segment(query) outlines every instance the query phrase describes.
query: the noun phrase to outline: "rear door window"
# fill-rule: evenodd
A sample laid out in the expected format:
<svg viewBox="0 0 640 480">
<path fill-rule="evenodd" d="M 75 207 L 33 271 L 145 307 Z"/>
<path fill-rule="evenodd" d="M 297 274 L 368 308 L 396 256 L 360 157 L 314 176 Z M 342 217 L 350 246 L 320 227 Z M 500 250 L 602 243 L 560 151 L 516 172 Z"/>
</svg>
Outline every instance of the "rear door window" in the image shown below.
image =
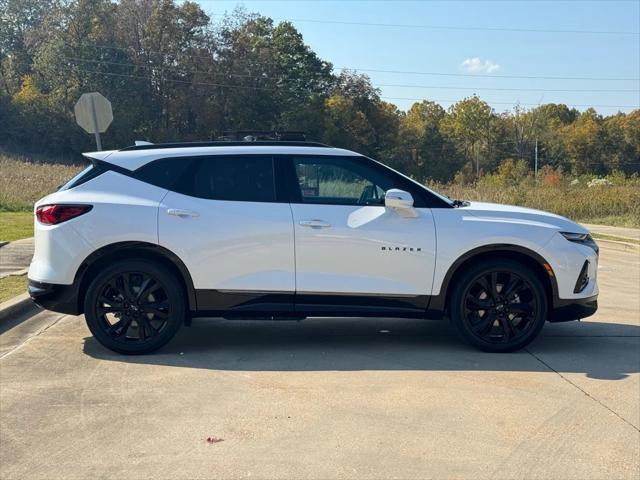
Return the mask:
<svg viewBox="0 0 640 480">
<path fill-rule="evenodd" d="M 185 158 L 168 158 L 154 161 L 137 170 L 135 176 L 140 180 L 189 196 L 214 200 L 254 202 L 276 202 L 273 161 L 272 157 L 250 156 L 202 156 Z"/>
<path fill-rule="evenodd" d="M 217 200 L 253 202 L 275 202 L 276 198 L 273 159 L 269 157 L 256 157 L 252 156 L 242 157 L 215 156 L 203 158 L 195 171 L 189 193 L 182 192 L 196 197 Z"/>
</svg>

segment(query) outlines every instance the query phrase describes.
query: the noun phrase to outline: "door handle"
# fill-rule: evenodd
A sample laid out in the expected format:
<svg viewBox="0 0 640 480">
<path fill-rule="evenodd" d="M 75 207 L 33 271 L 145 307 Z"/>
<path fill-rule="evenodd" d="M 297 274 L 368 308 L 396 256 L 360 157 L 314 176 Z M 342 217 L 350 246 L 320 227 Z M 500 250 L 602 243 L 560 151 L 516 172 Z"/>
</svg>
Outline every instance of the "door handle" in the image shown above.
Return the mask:
<svg viewBox="0 0 640 480">
<path fill-rule="evenodd" d="M 300 226 L 315 228 L 315 229 L 322 228 L 327 228 L 331 227 L 331 224 L 327 222 L 320 220 L 315 219 L 313 220 L 303 220 L 299 222 Z"/>
<path fill-rule="evenodd" d="M 172 208 L 167 210 L 167 214 L 184 218 L 185 217 L 197 217 L 200 215 L 196 212 L 187 210 L 179 209 L 174 209 Z"/>
</svg>

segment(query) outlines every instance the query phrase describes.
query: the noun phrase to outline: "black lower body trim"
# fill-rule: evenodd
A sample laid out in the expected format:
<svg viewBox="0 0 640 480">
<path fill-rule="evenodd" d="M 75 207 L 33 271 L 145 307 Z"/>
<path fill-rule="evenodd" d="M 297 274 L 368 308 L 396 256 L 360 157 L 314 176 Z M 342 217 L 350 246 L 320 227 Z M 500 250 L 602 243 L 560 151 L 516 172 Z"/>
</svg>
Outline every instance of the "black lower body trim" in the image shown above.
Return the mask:
<svg viewBox="0 0 640 480">
<path fill-rule="evenodd" d="M 591 316 L 597 311 L 597 295 L 583 299 L 569 300 L 559 300 L 555 307 L 552 311 L 548 319 L 549 322 L 561 322 L 577 320 Z"/>
<path fill-rule="evenodd" d="M 79 304 L 78 293 L 77 285 L 65 285 L 45 283 L 29 280 L 28 289 L 29 294 L 35 303 L 48 310 L 68 314 L 77 315 L 83 312 Z"/>
<path fill-rule="evenodd" d="M 429 296 L 356 295 L 279 292 L 258 292 L 203 290 L 196 290 L 198 309 L 193 315 L 218 315 L 227 318 L 239 317 L 272 318 L 297 318 L 309 316 L 380 316 L 418 318 L 423 318 L 429 302 Z"/>
<path fill-rule="evenodd" d="M 196 289 L 196 298 L 198 310 L 193 314 L 229 317 L 238 316 L 245 317 L 249 315 L 268 318 L 276 314 L 293 313 L 294 294 L 289 292 L 230 291 Z"/>
<path fill-rule="evenodd" d="M 416 318 L 423 318 L 429 302 L 429 296 L 408 296 L 353 294 L 323 294 L 295 293 L 295 311 L 310 316 L 382 316 Z"/>
</svg>

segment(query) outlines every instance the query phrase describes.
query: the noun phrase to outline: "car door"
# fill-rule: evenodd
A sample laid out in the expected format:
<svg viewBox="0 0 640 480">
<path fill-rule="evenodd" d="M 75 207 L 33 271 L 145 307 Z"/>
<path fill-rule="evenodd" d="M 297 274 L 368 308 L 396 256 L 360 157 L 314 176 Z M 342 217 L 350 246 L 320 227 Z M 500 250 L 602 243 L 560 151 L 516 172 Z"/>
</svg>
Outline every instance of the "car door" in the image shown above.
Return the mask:
<svg viewBox="0 0 640 480">
<path fill-rule="evenodd" d="M 179 256 L 190 272 L 196 292 L 198 309 L 204 311 L 281 311 L 292 310 L 295 285 L 293 225 L 289 203 L 276 201 L 273 159 L 267 156 L 218 156 L 199 157 L 174 185 L 161 202 L 158 215 L 159 243 Z M 186 159 L 174 159 L 180 163 Z"/>
<path fill-rule="evenodd" d="M 391 188 L 414 189 L 406 178 L 364 157 L 313 157 L 301 156 L 291 158 L 294 181 L 291 207 L 294 219 L 296 275 L 296 307 L 301 310 L 327 310 L 342 309 L 363 314 L 370 310 L 379 313 L 386 309 L 425 310 L 430 293 L 435 261 L 435 230 L 431 210 L 423 205 L 420 196 L 414 192 L 416 205 L 412 216 L 407 217 L 384 205 L 385 192 Z"/>
</svg>

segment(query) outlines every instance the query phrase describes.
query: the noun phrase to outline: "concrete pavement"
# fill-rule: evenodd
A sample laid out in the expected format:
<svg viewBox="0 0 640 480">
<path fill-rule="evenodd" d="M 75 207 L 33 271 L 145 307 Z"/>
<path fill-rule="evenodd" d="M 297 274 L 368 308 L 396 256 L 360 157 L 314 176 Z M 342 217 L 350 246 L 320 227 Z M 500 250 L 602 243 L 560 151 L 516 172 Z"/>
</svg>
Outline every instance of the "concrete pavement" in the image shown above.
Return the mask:
<svg viewBox="0 0 640 480">
<path fill-rule="evenodd" d="M 600 311 L 587 321 L 546 325 L 542 336 L 525 351 L 500 355 L 482 353 L 461 345 L 444 322 L 380 319 L 315 319 L 299 323 L 197 320 L 158 354 L 127 358 L 107 351 L 92 339 L 82 318 L 42 313 L 13 327 L 0 325 L 0 397 L 0 478 L 424 478 L 513 478 L 638 479 L 640 470 L 640 249 L 602 243 Z"/>
<path fill-rule="evenodd" d="M 0 278 L 10 275 L 26 273 L 33 256 L 34 246 L 34 240 L 32 236 L 31 238 L 17 240 L 0 247 Z"/>
</svg>

